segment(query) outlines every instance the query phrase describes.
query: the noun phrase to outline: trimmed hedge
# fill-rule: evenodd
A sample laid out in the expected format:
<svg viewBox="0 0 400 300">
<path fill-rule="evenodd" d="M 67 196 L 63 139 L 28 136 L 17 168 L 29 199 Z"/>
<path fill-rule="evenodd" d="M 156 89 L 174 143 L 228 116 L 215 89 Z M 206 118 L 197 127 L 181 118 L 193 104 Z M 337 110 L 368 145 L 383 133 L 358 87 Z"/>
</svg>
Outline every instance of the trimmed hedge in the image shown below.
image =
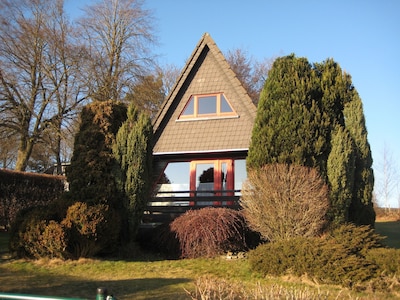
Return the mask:
<svg viewBox="0 0 400 300">
<path fill-rule="evenodd" d="M 14 221 L 18 212 L 26 208 L 38 206 L 44 206 L 55 201 L 55 200 L 60 199 L 64 191 L 65 177 L 49 175 L 15 171 L 0 169 L 0 226 L 4 226 L 9 227 Z"/>
</svg>

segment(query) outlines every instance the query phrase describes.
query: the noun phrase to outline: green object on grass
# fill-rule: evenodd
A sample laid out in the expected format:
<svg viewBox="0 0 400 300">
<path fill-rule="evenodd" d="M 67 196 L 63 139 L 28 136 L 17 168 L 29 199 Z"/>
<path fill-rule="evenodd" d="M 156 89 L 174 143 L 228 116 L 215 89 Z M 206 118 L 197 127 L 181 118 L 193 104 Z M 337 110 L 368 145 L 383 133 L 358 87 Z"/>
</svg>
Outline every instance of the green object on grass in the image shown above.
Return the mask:
<svg viewBox="0 0 400 300">
<path fill-rule="evenodd" d="M 18 299 L 23 300 L 85 300 L 87 299 L 75 298 L 68 298 L 58 297 L 46 296 L 42 296 L 23 294 L 4 293 L 0 293 L 0 300 L 12 299 L 14 300 Z"/>
</svg>

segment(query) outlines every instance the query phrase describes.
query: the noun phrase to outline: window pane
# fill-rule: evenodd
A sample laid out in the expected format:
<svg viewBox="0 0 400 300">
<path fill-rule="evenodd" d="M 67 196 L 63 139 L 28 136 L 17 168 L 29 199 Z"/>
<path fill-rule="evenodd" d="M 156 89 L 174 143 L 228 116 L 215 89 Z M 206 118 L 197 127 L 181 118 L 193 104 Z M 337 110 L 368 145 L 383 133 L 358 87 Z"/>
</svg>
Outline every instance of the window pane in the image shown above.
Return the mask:
<svg viewBox="0 0 400 300">
<path fill-rule="evenodd" d="M 190 190 L 190 162 L 170 162 L 167 166 L 162 177 L 159 181 L 158 186 L 158 197 L 166 197 L 183 196 L 188 197 L 189 195 L 188 191 Z M 185 191 L 187 193 L 181 193 Z"/>
<path fill-rule="evenodd" d="M 247 178 L 246 164 L 246 160 L 244 159 L 234 160 L 234 176 L 235 178 L 234 183 L 235 181 L 234 188 L 236 190 L 241 190 L 244 182 Z M 241 196 L 241 192 L 235 192 L 236 197 L 237 196 Z"/>
<path fill-rule="evenodd" d="M 198 97 L 198 114 L 215 114 L 216 112 L 216 103 L 217 99 L 215 95 L 213 96 Z"/>
<path fill-rule="evenodd" d="M 197 191 L 203 191 L 197 193 L 197 196 L 212 196 L 214 195 L 213 190 L 214 192 L 214 164 L 212 163 L 197 163 L 196 166 L 196 187 Z"/>
<path fill-rule="evenodd" d="M 186 116 L 184 115 L 194 115 L 194 97 L 192 96 L 186 106 L 182 114 L 182 115 Z"/>
<path fill-rule="evenodd" d="M 223 94 L 221 94 L 221 113 L 224 113 L 233 112 L 231 108 Z"/>
<path fill-rule="evenodd" d="M 228 166 L 227 168 L 227 163 L 223 162 L 222 164 L 221 162 L 221 190 L 226 190 L 227 188 L 227 172 Z M 226 193 L 223 193 L 223 195 L 226 195 Z"/>
</svg>

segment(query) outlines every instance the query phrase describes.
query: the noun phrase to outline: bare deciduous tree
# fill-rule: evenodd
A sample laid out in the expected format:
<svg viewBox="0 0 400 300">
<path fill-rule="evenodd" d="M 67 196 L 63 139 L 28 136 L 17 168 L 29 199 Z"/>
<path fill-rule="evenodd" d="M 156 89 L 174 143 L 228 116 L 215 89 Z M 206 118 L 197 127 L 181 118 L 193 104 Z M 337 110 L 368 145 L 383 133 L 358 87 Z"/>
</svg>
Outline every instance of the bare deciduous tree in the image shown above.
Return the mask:
<svg viewBox="0 0 400 300">
<path fill-rule="evenodd" d="M 162 74 L 163 87 L 163 91 L 166 97 L 171 92 L 173 88 L 175 83 L 176 83 L 181 71 L 178 67 L 172 64 L 169 64 L 159 68 L 158 73 Z"/>
<path fill-rule="evenodd" d="M 291 238 L 297 236 L 314 236 L 319 234 L 324 226 L 326 221 L 326 216 L 329 206 L 328 188 L 315 169 L 305 167 L 296 165 L 276 164 L 270 164 L 263 167 L 264 168 L 249 171 L 248 179 L 242 191 L 241 203 L 244 214 L 249 224 L 252 229 L 259 232 L 263 238 L 269 241 L 273 241 Z"/>
<path fill-rule="evenodd" d="M 148 65 L 152 63 L 152 57 L 150 51 L 155 42 L 155 38 L 152 32 L 150 11 L 143 9 L 143 0 L 100 0 L 85 9 L 85 16 L 80 22 L 83 36 L 88 48 L 88 53 L 90 57 L 87 72 L 90 79 L 89 85 L 93 99 L 102 101 L 109 100 L 122 100 L 137 77 L 144 74 L 144 70 Z"/>
<path fill-rule="evenodd" d="M 78 87 L 79 78 L 77 71 L 80 64 L 80 48 L 73 45 L 70 39 L 71 32 L 63 10 L 63 1 L 41 0 L 34 1 L 22 0 L 3 0 L 0 5 L 0 115 L 1 119 L 0 126 L 1 130 L 9 135 L 16 135 L 18 139 L 18 153 L 15 165 L 15 170 L 25 170 L 36 144 L 43 141 L 44 132 L 51 132 L 53 136 L 58 142 L 53 152 L 59 161 L 61 134 L 67 116 L 73 114 L 79 103 L 85 99 Z"/>
<path fill-rule="evenodd" d="M 227 52 L 226 58 L 232 69 L 236 74 L 239 80 L 255 104 L 259 103 L 258 102 L 260 93 L 263 87 L 268 74 L 268 72 L 272 65 L 274 59 L 265 59 L 261 61 L 257 61 L 252 57 L 247 54 L 244 50 L 240 49 L 235 49 Z"/>
<path fill-rule="evenodd" d="M 378 164 L 375 170 L 378 176 L 376 184 L 376 194 L 378 203 L 384 207 L 388 210 L 392 209 L 391 200 L 395 201 L 397 195 L 396 194 L 397 190 L 399 187 L 399 176 L 396 165 L 389 147 L 385 143 L 383 150 L 381 160 Z"/>
<path fill-rule="evenodd" d="M 12 169 L 15 164 L 17 157 L 17 148 L 18 146 L 17 141 L 18 143 L 16 136 L 3 131 L 0 131 L 0 140 L 2 141 L 0 144 L 0 168 L 5 168 Z"/>
</svg>

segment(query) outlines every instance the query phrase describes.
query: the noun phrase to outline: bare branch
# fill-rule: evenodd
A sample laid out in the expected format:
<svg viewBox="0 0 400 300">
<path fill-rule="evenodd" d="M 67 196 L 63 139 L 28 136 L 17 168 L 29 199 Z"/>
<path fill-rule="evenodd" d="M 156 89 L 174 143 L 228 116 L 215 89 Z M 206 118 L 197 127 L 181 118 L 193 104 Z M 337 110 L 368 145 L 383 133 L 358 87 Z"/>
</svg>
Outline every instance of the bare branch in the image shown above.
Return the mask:
<svg viewBox="0 0 400 300">
<path fill-rule="evenodd" d="M 286 239 L 297 236 L 314 236 L 320 233 L 326 221 L 326 214 L 329 206 L 328 193 L 328 189 L 315 169 L 294 165 L 274 164 L 264 166 L 259 170 L 250 170 L 248 176 L 248 181 L 243 188 L 242 193 L 241 204 L 244 210 L 244 214 L 252 229 L 259 232 L 265 240 L 274 241 L 280 239 Z"/>
</svg>

